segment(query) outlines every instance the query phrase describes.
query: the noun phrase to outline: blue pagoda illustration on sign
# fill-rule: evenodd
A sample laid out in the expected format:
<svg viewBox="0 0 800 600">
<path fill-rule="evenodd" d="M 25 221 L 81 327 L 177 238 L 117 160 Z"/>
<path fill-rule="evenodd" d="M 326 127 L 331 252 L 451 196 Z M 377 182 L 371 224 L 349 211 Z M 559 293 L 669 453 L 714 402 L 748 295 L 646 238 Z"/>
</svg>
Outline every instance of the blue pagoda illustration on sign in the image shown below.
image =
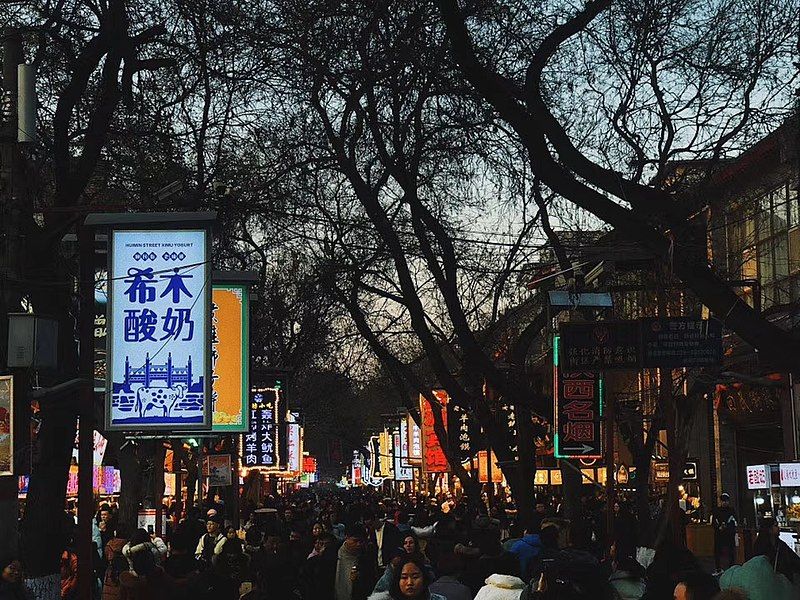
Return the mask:
<svg viewBox="0 0 800 600">
<path fill-rule="evenodd" d="M 125 357 L 124 382 L 113 382 L 112 397 L 112 410 L 116 413 L 115 422 L 128 424 L 147 423 L 154 417 L 158 417 L 161 423 L 202 423 L 204 410 L 204 379 L 202 375 L 194 382 L 193 377 L 192 360 L 190 355 L 185 365 L 176 367 L 170 352 L 165 364 L 154 364 L 147 352 L 144 364 L 139 367 L 131 367 L 129 356 Z"/>
</svg>

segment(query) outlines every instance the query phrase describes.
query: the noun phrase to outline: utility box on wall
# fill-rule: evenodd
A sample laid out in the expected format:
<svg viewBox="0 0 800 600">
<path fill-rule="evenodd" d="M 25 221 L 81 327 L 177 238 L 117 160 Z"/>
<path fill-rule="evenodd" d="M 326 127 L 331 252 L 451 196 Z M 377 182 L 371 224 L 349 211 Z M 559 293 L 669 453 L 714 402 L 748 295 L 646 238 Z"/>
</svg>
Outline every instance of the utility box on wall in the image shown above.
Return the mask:
<svg viewBox="0 0 800 600">
<path fill-rule="evenodd" d="M 30 313 L 11 313 L 7 315 L 9 320 L 8 339 L 8 368 L 56 368 L 58 359 L 58 323 L 55 319 L 43 317 Z"/>
</svg>

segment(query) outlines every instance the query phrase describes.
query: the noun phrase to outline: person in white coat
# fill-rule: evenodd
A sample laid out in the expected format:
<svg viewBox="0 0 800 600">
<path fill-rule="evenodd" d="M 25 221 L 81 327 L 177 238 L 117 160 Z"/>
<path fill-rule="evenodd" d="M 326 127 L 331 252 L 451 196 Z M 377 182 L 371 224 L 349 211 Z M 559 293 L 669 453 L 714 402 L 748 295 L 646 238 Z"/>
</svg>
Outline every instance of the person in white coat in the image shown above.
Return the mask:
<svg viewBox="0 0 800 600">
<path fill-rule="evenodd" d="M 474 600 L 519 600 L 525 586 L 525 582 L 521 579 L 514 576 L 498 574 L 494 574 L 485 579 L 485 584 L 478 592 Z"/>
</svg>

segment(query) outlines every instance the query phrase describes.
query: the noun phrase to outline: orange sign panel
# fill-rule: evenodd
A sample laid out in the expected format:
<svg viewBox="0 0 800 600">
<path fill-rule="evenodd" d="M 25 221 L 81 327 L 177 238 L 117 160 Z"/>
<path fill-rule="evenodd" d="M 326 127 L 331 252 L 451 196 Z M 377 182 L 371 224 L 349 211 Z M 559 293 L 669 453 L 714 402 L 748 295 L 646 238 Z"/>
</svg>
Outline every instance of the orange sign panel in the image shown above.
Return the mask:
<svg viewBox="0 0 800 600">
<path fill-rule="evenodd" d="M 248 409 L 247 405 L 249 394 L 249 332 L 248 328 L 249 312 L 249 286 L 238 284 L 214 284 L 212 292 L 212 388 L 213 410 L 212 430 L 223 432 L 248 432 Z"/>
<path fill-rule="evenodd" d="M 420 408 L 422 419 L 423 471 L 431 473 L 449 472 L 449 465 L 447 459 L 434 429 L 434 409 L 424 396 L 420 395 Z M 440 412 L 445 431 L 447 430 L 447 404 L 449 398 L 446 391 L 436 389 L 433 393 L 439 405 L 434 408 Z"/>
</svg>

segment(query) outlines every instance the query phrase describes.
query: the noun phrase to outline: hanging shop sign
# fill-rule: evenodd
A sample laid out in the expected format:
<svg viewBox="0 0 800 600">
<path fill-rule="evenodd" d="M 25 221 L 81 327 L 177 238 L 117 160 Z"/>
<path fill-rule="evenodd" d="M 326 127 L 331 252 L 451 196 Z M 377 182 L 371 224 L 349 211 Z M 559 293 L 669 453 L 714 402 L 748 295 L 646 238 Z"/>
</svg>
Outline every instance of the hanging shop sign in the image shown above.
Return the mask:
<svg viewBox="0 0 800 600">
<path fill-rule="evenodd" d="M 303 473 L 317 473 L 317 461 L 315 457 L 309 456 L 305 456 L 303 459 Z"/>
<path fill-rule="evenodd" d="M 13 409 L 14 397 L 13 376 L 0 376 L 0 476 L 9 475 L 13 475 L 14 471 Z"/>
<path fill-rule="evenodd" d="M 228 486 L 232 484 L 232 469 L 231 456 L 228 454 L 221 454 L 219 455 L 209 455 L 204 458 L 204 474 L 208 479 L 208 485 L 212 487 L 223 486 Z"/>
<path fill-rule="evenodd" d="M 287 470 L 292 473 L 297 473 L 301 472 L 301 458 L 302 454 L 301 445 L 301 427 L 299 423 L 293 422 L 287 424 Z"/>
<path fill-rule="evenodd" d="M 554 410 L 555 420 L 554 451 L 556 458 L 602 458 L 603 452 L 601 419 L 603 403 L 603 383 L 599 373 L 588 371 L 572 371 L 561 368 L 559 362 L 559 347 L 562 340 L 557 335 L 554 339 Z"/>
<path fill-rule="evenodd" d="M 516 410 L 513 404 L 506 402 L 501 398 L 497 413 L 499 422 L 509 433 L 514 443 L 509 448 L 515 461 L 518 457 L 518 436 Z"/>
<path fill-rule="evenodd" d="M 640 365 L 640 337 L 638 321 L 603 321 L 588 323 L 565 323 L 561 325 L 560 332 L 561 343 L 559 348 L 561 368 L 569 371 L 615 369 L 637 369 Z"/>
<path fill-rule="evenodd" d="M 475 419 L 463 408 L 451 402 L 448 406 L 449 440 L 451 447 L 451 452 L 459 457 L 461 463 L 469 461 L 479 447 L 480 441 L 480 429 Z"/>
<path fill-rule="evenodd" d="M 491 459 L 491 483 L 502 483 L 503 479 L 503 474 L 501 469 L 497 463 L 497 458 L 492 451 L 490 459 L 487 450 L 482 450 L 477 453 L 478 461 L 478 465 L 479 483 L 489 483 L 489 472 L 490 466 L 489 462 Z"/>
<path fill-rule="evenodd" d="M 421 465 L 423 452 L 422 435 L 422 430 L 416 423 L 410 414 L 406 418 L 407 423 L 408 439 L 409 448 L 408 455 L 408 462 L 413 465 Z"/>
<path fill-rule="evenodd" d="M 595 371 L 609 369 L 670 368 L 687 367 L 707 367 L 719 365 L 722 359 L 722 323 L 717 320 L 694 319 L 689 317 L 669 317 L 622 321 L 607 321 L 588 323 L 563 323 L 560 330 L 562 362 L 563 369 Z"/>
<path fill-rule="evenodd" d="M 669 461 L 657 461 L 653 463 L 653 468 L 654 478 L 656 482 L 667 482 L 670 480 L 669 465 Z M 682 476 L 682 480 L 696 480 L 698 477 L 697 461 L 687 461 L 684 465 Z"/>
<path fill-rule="evenodd" d="M 353 457 L 351 463 L 351 479 L 352 485 L 356 486 L 360 486 L 362 483 L 362 479 L 363 461 L 360 453 L 357 450 L 353 452 Z"/>
<path fill-rule="evenodd" d="M 282 395 L 281 382 L 277 379 L 271 386 L 255 387 L 251 390 L 250 397 L 249 432 L 243 436 L 243 448 L 244 466 L 248 468 L 253 467 L 265 467 L 271 469 L 277 469 L 279 464 L 279 428 L 278 415 L 282 407 Z"/>
<path fill-rule="evenodd" d="M 378 435 L 379 443 L 379 454 L 378 458 L 379 468 L 379 476 L 386 478 L 393 478 L 393 439 L 391 434 L 385 429 Z"/>
<path fill-rule="evenodd" d="M 434 429 L 434 410 L 439 411 L 445 431 L 447 431 L 447 412 L 448 396 L 445 390 L 434 390 L 433 394 L 438 404 L 434 409 L 424 396 L 420 394 L 420 409 L 422 417 L 422 445 L 423 471 L 431 473 L 449 472 L 449 467 L 446 456 Z"/>
<path fill-rule="evenodd" d="M 212 432 L 247 432 L 249 376 L 249 286 L 244 284 L 222 283 L 214 283 L 212 294 L 211 345 L 212 369 L 212 403 L 213 407 Z"/>
<path fill-rule="evenodd" d="M 204 229 L 113 229 L 110 234 L 109 263 L 108 358 L 106 424 L 107 430 L 155 430 L 206 429 L 211 426 L 210 379 L 211 366 L 210 323 L 211 295 L 209 254 L 210 232 Z"/>
<path fill-rule="evenodd" d="M 409 431 L 408 424 L 408 415 L 400 418 L 399 423 L 399 427 L 401 442 L 401 467 L 409 468 L 413 465 L 410 461 Z"/>
<path fill-rule="evenodd" d="M 399 428 L 392 433 L 394 456 L 394 479 L 397 481 L 409 481 L 413 480 L 413 470 L 408 466 L 403 466 L 404 450 L 407 454 L 407 437 L 405 443 Z"/>
<path fill-rule="evenodd" d="M 771 479 L 769 465 L 750 465 L 746 467 L 747 471 L 747 489 L 770 489 Z"/>
<path fill-rule="evenodd" d="M 694 319 L 687 317 L 671 317 L 669 318 L 649 318 L 641 320 L 642 350 L 642 367 L 649 368 L 709 367 L 721 364 L 722 358 L 722 321 Z"/>
<path fill-rule="evenodd" d="M 780 483 L 780 487 L 795 487 L 800 486 L 800 463 L 779 463 Z"/>
</svg>

